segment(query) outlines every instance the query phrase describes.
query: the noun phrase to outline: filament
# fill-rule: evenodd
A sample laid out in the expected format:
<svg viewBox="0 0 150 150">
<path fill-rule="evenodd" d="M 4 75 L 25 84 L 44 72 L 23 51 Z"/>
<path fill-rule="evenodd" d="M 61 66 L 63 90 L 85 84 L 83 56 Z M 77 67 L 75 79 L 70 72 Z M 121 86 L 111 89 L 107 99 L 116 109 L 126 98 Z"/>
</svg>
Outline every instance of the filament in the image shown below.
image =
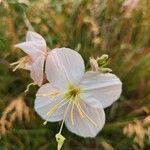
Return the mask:
<svg viewBox="0 0 150 150">
<path fill-rule="evenodd" d="M 75 100 L 75 104 L 77 108 L 79 113 L 81 116 L 82 119 L 84 116 L 78 104 L 78 100 L 76 98 Z"/>
<path fill-rule="evenodd" d="M 59 134 L 61 134 L 64 123 L 68 110 L 70 105 L 72 101 L 71 100 L 67 106 L 66 111 L 65 111 L 63 120 L 61 124 L 60 131 L 59 129 Z M 69 99 L 70 100 L 72 97 Z"/>
<path fill-rule="evenodd" d="M 22 64 L 25 60 L 25 57 L 22 58 L 18 61 L 10 64 L 11 66 L 16 65 L 16 67 L 12 70 L 15 71 L 22 65 Z"/>
<path fill-rule="evenodd" d="M 74 124 L 73 115 L 74 103 L 75 105 L 74 101 L 71 108 L 71 112 L 70 116 L 72 124 L 73 126 Z"/>
<path fill-rule="evenodd" d="M 73 90 L 71 89 L 72 90 L 68 90 L 65 92 L 61 92 L 62 93 L 60 94 L 60 92 L 60 91 L 56 91 L 58 90 L 54 91 L 50 92 L 50 93 L 36 94 L 36 96 L 43 96 L 43 97 L 47 96 L 51 96 L 55 95 L 53 96 L 58 95 L 63 95 L 66 94 L 71 91 Z"/>
<path fill-rule="evenodd" d="M 85 112 L 82 108 L 78 100 L 77 103 L 78 107 L 80 110 L 90 122 L 96 126 L 98 125 L 85 113 Z"/>
<path fill-rule="evenodd" d="M 36 94 L 36 96 L 44 96 L 42 97 L 49 96 L 55 96 L 53 97 L 60 95 L 60 92 L 58 91 L 52 91 L 52 92 L 45 94 Z"/>
<path fill-rule="evenodd" d="M 53 113 L 56 112 L 60 108 L 65 105 L 69 101 L 69 99 L 64 104 L 62 104 L 64 100 L 68 99 L 66 98 L 62 100 L 58 103 L 56 105 L 54 105 L 54 107 L 47 114 L 49 119 Z M 46 125 L 48 121 L 48 119 L 43 124 Z M 61 104 L 62 104 L 62 105 Z M 61 105 L 61 106 L 60 106 Z"/>
<path fill-rule="evenodd" d="M 25 93 L 29 91 L 30 86 L 35 85 L 37 84 L 33 82 L 29 84 L 28 83 L 26 90 L 24 91 Z"/>
</svg>

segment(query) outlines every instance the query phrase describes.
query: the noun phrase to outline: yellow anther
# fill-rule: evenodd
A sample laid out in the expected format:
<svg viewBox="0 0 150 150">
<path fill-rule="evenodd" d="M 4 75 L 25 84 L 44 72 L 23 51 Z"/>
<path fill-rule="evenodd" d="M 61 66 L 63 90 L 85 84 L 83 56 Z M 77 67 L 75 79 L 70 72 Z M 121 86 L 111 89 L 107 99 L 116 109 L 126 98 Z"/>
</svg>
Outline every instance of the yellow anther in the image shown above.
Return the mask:
<svg viewBox="0 0 150 150">
<path fill-rule="evenodd" d="M 45 125 L 46 125 L 48 121 L 47 120 L 42 124 Z"/>
<path fill-rule="evenodd" d="M 61 135 L 62 130 L 64 123 L 68 110 L 71 103 L 71 100 L 70 102 L 68 98 L 69 103 L 68 104 L 66 110 L 65 110 L 63 119 L 61 125 L 60 129 L 58 134 L 56 134 L 56 140 L 58 144 L 57 146 L 57 150 L 60 150 L 64 142 L 65 138 L 65 137 Z M 70 100 L 72 98 L 71 96 Z"/>
</svg>

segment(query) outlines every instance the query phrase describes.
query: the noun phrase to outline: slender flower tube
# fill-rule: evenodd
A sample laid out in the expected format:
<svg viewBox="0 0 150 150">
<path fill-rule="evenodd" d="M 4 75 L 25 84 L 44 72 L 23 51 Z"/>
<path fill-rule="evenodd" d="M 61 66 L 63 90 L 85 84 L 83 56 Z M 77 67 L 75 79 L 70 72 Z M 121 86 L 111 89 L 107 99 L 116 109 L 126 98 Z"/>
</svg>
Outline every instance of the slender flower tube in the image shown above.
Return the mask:
<svg viewBox="0 0 150 150">
<path fill-rule="evenodd" d="M 61 126 L 57 136 L 60 137 L 63 125 L 65 124 L 68 129 L 72 132 L 80 136 L 85 137 L 95 137 L 103 127 L 105 123 L 105 117 L 104 108 L 109 106 L 119 98 L 122 90 L 122 84 L 120 80 L 116 75 L 109 73 L 102 73 L 91 71 L 85 72 L 85 67 L 84 62 L 80 54 L 75 51 L 68 48 L 55 48 L 48 54 L 46 62 L 46 67 L 45 69 L 47 78 L 50 83 L 46 83 L 40 87 L 37 93 L 34 107 L 37 113 L 45 120 L 44 125 L 47 121 L 54 122 L 63 120 Z"/>
<path fill-rule="evenodd" d="M 17 48 L 19 48 L 23 50 L 23 51 L 28 55 L 22 58 L 18 61 L 10 64 L 11 65 L 16 65 L 16 66 L 13 71 L 14 71 L 19 68 L 26 69 L 26 70 L 30 70 L 31 74 L 31 78 L 33 79 L 35 83 L 39 85 L 39 86 L 42 85 L 44 77 L 44 64 L 47 57 L 48 52 L 47 49 L 46 43 L 43 37 L 37 33 L 30 31 L 28 31 L 26 37 L 26 42 L 24 42 L 20 43 L 14 46 Z"/>
</svg>

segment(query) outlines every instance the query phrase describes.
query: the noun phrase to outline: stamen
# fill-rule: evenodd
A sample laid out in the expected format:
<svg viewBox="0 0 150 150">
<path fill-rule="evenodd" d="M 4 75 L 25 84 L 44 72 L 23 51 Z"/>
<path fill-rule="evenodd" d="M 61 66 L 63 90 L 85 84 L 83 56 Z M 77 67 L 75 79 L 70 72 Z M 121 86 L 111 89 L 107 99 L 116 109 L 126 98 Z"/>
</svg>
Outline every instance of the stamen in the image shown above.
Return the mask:
<svg viewBox="0 0 150 150">
<path fill-rule="evenodd" d="M 74 103 L 75 105 L 74 101 L 71 108 L 71 112 L 70 116 L 72 124 L 73 125 L 74 125 L 73 114 Z"/>
<path fill-rule="evenodd" d="M 59 93 L 61 92 L 56 90 L 56 91 L 49 92 L 51 93 L 36 94 L 36 96 L 43 96 L 43 97 L 47 96 L 51 96 L 55 95 L 53 96 L 58 95 L 64 95 L 71 91 L 72 91 L 72 89 L 70 90 L 65 91 L 67 92 L 63 92 Z"/>
<path fill-rule="evenodd" d="M 14 62 L 9 65 L 12 66 L 18 64 L 20 61 L 21 60 Z"/>
<path fill-rule="evenodd" d="M 68 104 L 65 112 L 64 115 L 61 126 L 59 132 L 61 134 L 64 123 L 68 110 L 70 105 L 72 101 L 70 99 L 72 98 L 72 96 L 68 101 L 70 100 L 69 104 Z"/>
<path fill-rule="evenodd" d="M 55 96 L 53 97 L 60 95 L 60 92 L 58 91 L 52 91 L 52 92 L 45 94 L 36 94 L 36 96 L 44 96 L 42 97 L 49 96 Z"/>
<path fill-rule="evenodd" d="M 43 122 L 43 125 L 46 125 L 48 121 L 49 120 L 47 120 Z"/>
<path fill-rule="evenodd" d="M 54 106 L 47 114 L 49 116 L 50 116 L 58 109 L 62 102 L 63 104 L 64 100 L 62 100 Z"/>
<path fill-rule="evenodd" d="M 29 56 L 26 56 L 19 59 L 19 60 L 10 64 L 10 66 L 13 66 L 16 65 L 15 68 L 13 69 L 13 71 L 16 71 L 18 68 L 23 68 L 23 69 L 31 70 L 28 68 L 33 62 L 32 62 L 32 59 Z M 27 67 L 28 66 L 28 67 Z"/>
<path fill-rule="evenodd" d="M 90 122 L 96 126 L 98 125 L 85 113 L 85 112 L 82 108 L 78 100 L 77 103 L 79 108 L 85 116 Z"/>
<path fill-rule="evenodd" d="M 13 70 L 14 73 L 21 65 L 20 62 Z"/>
<path fill-rule="evenodd" d="M 82 118 L 84 117 L 84 116 L 78 104 L 78 100 L 77 97 L 78 99 L 77 95 L 74 101 L 76 102 L 74 102 L 78 110 L 78 111 Z"/>
<path fill-rule="evenodd" d="M 76 106 L 80 115 L 81 115 L 81 118 L 84 118 L 84 116 L 78 104 L 76 102 L 75 104 Z"/>
<path fill-rule="evenodd" d="M 68 103 L 69 99 L 64 104 L 62 104 L 64 100 L 68 99 L 66 98 L 60 101 L 59 103 L 56 104 L 47 114 L 49 119 L 50 118 L 52 114 L 58 110 L 59 108 L 63 107 L 65 104 Z M 43 123 L 43 125 L 46 125 L 48 121 L 48 119 Z M 62 105 L 61 104 L 62 104 Z M 60 106 L 61 105 L 61 106 Z"/>
<path fill-rule="evenodd" d="M 18 61 L 10 64 L 11 66 L 16 65 L 17 65 L 13 70 L 13 72 L 17 70 L 22 64 L 25 60 L 25 57 L 22 58 Z"/>
<path fill-rule="evenodd" d="M 60 130 L 59 131 L 56 135 L 56 140 L 58 144 L 57 146 L 57 150 L 60 150 L 64 142 L 65 138 L 65 137 L 61 135 L 62 130 L 64 123 L 68 110 L 69 107 L 72 101 L 70 100 L 71 99 L 72 97 L 68 99 L 69 102 L 70 99 L 69 105 L 68 103 L 66 110 L 64 114 L 63 120 L 61 124 Z"/>
<path fill-rule="evenodd" d="M 63 136 L 59 133 L 57 134 L 56 134 L 55 138 L 56 136 L 56 140 L 58 144 L 57 146 L 57 150 L 60 150 L 63 145 L 64 141 L 65 141 L 65 137 Z"/>
<path fill-rule="evenodd" d="M 24 91 L 25 93 L 29 91 L 30 86 L 35 85 L 37 84 L 33 82 L 29 84 L 28 83 L 26 90 Z"/>
</svg>

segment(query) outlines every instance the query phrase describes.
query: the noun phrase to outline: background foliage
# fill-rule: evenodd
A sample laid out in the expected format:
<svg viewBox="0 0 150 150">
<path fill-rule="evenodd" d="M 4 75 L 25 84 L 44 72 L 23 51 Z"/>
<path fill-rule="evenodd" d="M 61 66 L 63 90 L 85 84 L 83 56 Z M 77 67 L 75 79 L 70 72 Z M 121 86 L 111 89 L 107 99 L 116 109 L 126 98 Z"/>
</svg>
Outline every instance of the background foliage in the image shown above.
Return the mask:
<svg viewBox="0 0 150 150">
<path fill-rule="evenodd" d="M 5 119 L 5 131 L 1 129 L 0 149 L 5 150 L 14 150 L 19 149 L 38 150 L 56 149 L 55 135 L 58 131 L 59 127 L 59 123 L 49 123 L 45 126 L 42 125 L 43 121 L 33 110 L 35 94 L 38 88 L 33 86 L 27 94 L 23 93 L 28 83 L 32 82 L 29 76 L 29 72 L 22 70 L 13 71 L 8 63 L 16 61 L 24 55 L 22 51 L 14 48 L 14 44 L 23 41 L 27 30 L 32 28 L 39 33 L 45 38 L 50 49 L 57 47 L 69 47 L 78 50 L 83 57 L 86 63 L 87 69 L 89 68 L 89 56 L 99 56 L 103 54 L 107 54 L 111 57 L 109 66 L 113 71 L 123 81 L 123 92 L 119 100 L 110 107 L 105 110 L 107 120 L 104 128 L 95 139 L 83 139 L 71 133 L 64 127 L 63 134 L 67 139 L 63 147 L 64 150 L 116 150 L 131 150 L 133 149 L 146 150 L 150 149 L 150 64 L 150 50 L 149 46 L 150 42 L 149 36 L 150 34 L 149 9 L 150 5 L 149 0 L 141 0 L 132 11 L 131 6 L 123 7 L 124 0 L 48 0 L 0 0 L 0 116 Z M 22 108 L 22 113 L 16 112 L 18 108 Z M 3 117 L 6 113 L 10 118 Z M 12 112 L 14 112 L 14 121 L 13 118 Z M 21 96 L 20 99 L 16 97 Z"/>
</svg>

